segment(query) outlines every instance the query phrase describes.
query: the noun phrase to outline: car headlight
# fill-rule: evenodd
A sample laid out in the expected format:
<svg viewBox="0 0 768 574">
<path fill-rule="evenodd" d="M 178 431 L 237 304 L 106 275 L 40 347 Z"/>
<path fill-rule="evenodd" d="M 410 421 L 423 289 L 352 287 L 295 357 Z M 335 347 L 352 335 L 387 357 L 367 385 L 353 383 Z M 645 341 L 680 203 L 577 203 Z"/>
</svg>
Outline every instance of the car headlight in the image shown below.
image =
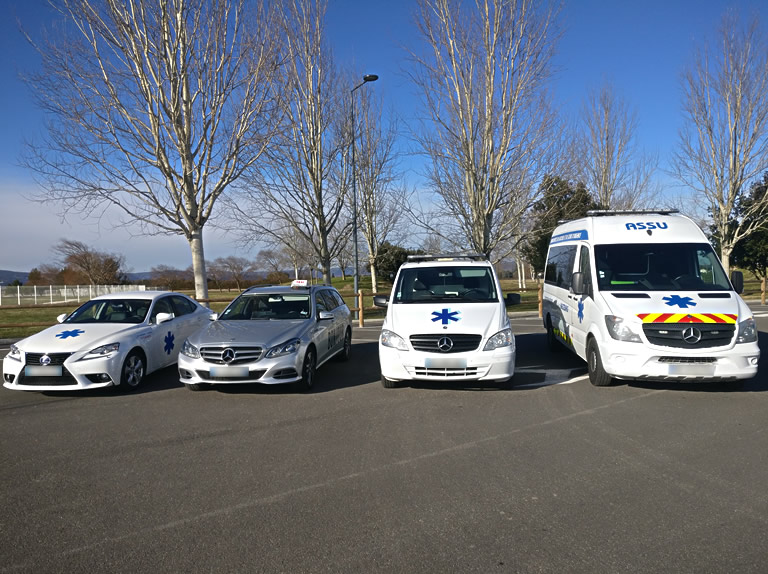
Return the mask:
<svg viewBox="0 0 768 574">
<path fill-rule="evenodd" d="M 9 358 L 19 361 L 21 361 L 21 352 L 19 348 L 15 345 L 11 343 L 9 352 L 6 356 Z"/>
<path fill-rule="evenodd" d="M 623 318 L 614 316 L 605 316 L 605 320 L 608 332 L 613 339 L 626 342 L 642 342 L 639 334 L 635 332 L 631 326 L 625 322 Z"/>
<path fill-rule="evenodd" d="M 289 341 L 275 346 L 267 351 L 265 358 L 269 359 L 297 352 L 299 350 L 301 343 L 301 339 L 293 339 Z"/>
<path fill-rule="evenodd" d="M 200 352 L 198 348 L 189 342 L 189 340 L 185 340 L 180 350 L 180 353 L 186 356 L 191 358 L 196 359 L 200 358 Z"/>
<path fill-rule="evenodd" d="M 736 343 L 749 343 L 757 341 L 757 331 L 755 319 L 751 317 L 739 323 L 738 335 L 737 336 Z"/>
<path fill-rule="evenodd" d="M 510 346 L 514 346 L 514 336 L 510 328 L 507 328 L 493 335 L 487 342 L 484 347 L 484 351 L 491 351 L 496 349 Z"/>
<path fill-rule="evenodd" d="M 86 360 L 106 357 L 113 353 L 117 352 L 119 349 L 119 343 L 112 343 L 95 348 L 91 350 L 84 356 L 79 360 Z"/>
<path fill-rule="evenodd" d="M 406 342 L 402 337 L 395 333 L 389 330 L 383 329 L 380 336 L 380 343 L 384 346 L 394 348 L 403 351 L 407 351 L 409 350 L 408 346 Z"/>
</svg>

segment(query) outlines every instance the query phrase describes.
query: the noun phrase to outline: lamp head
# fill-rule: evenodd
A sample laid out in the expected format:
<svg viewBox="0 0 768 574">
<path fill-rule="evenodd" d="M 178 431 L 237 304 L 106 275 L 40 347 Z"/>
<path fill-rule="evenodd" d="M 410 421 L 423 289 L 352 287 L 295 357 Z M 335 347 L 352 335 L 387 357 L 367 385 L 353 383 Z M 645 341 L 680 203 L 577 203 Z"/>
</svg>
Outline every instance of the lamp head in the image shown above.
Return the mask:
<svg viewBox="0 0 768 574">
<path fill-rule="evenodd" d="M 363 81 L 366 82 L 372 82 L 378 80 L 378 75 L 372 74 L 368 74 L 363 76 Z"/>
</svg>

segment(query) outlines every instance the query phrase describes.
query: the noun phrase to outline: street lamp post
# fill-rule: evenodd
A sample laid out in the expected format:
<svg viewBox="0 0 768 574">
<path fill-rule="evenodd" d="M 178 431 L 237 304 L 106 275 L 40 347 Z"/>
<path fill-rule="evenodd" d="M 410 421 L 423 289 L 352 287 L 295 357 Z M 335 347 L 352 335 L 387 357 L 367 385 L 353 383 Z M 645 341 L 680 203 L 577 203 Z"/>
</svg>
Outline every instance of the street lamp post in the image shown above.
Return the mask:
<svg viewBox="0 0 768 574">
<path fill-rule="evenodd" d="M 356 86 L 351 91 L 352 149 L 352 180 L 353 202 L 353 233 L 354 255 L 354 277 L 353 285 L 355 297 L 357 299 L 359 290 L 359 277 L 358 246 L 357 205 L 356 182 L 355 153 L 355 139 L 356 131 L 354 106 L 355 100 L 354 92 L 367 83 L 378 80 L 378 75 L 368 74 L 363 77 L 363 82 Z M 357 319 L 359 311 L 355 313 Z M 355 305 L 357 308 L 357 301 Z"/>
</svg>

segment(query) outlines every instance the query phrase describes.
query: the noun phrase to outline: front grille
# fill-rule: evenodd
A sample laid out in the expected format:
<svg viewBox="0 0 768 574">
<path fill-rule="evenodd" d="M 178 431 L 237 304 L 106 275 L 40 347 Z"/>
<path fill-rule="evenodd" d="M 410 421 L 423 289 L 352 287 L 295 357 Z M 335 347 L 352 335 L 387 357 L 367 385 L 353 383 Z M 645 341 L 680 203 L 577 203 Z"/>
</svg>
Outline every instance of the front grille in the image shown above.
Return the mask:
<svg viewBox="0 0 768 574">
<path fill-rule="evenodd" d="M 261 358 L 263 352 L 263 348 L 259 346 L 210 346 L 206 347 L 201 347 L 200 352 L 202 358 L 207 362 L 219 365 L 235 365 L 255 362 Z M 229 362 L 225 362 L 222 358 L 222 353 L 229 348 L 234 352 L 234 359 Z"/>
<path fill-rule="evenodd" d="M 206 370 L 197 370 L 197 375 L 202 379 L 209 381 L 227 382 L 238 381 L 255 381 L 260 379 L 266 371 L 265 370 L 255 371 L 250 371 L 247 377 L 210 377 L 210 371 Z"/>
<path fill-rule="evenodd" d="M 77 383 L 76 379 L 64 367 L 62 377 L 36 376 L 27 376 L 21 373 L 18 379 L 18 384 L 23 385 L 50 386 L 61 386 L 76 385 Z"/>
<path fill-rule="evenodd" d="M 726 346 L 732 341 L 735 331 L 735 325 L 730 324 L 674 323 L 676 324 L 650 323 L 643 325 L 643 331 L 649 342 L 654 345 L 687 349 L 696 349 Z M 697 329 L 702 338 L 697 342 L 688 342 L 683 337 L 685 331 L 691 328 Z"/>
<path fill-rule="evenodd" d="M 717 358 L 713 357 L 659 357 L 658 362 L 668 364 L 711 364 L 717 362 Z"/>
<path fill-rule="evenodd" d="M 478 370 L 476 367 L 460 368 L 436 368 L 432 367 L 428 368 L 424 367 L 414 367 L 413 374 L 418 377 L 434 377 L 455 378 L 459 378 L 463 379 L 468 378 L 473 378 L 478 376 Z"/>
<path fill-rule="evenodd" d="M 73 353 L 51 353 L 46 355 L 51 359 L 50 366 L 58 366 L 63 365 L 66 359 L 70 357 Z M 40 359 L 47 353 L 33 353 L 25 352 L 25 365 L 34 366 L 41 366 Z"/>
<path fill-rule="evenodd" d="M 482 339 L 482 335 L 468 334 L 441 334 L 417 334 L 410 337 L 411 344 L 416 351 L 435 353 L 458 353 L 472 351 L 477 349 Z M 449 339 L 452 346 L 449 350 L 443 350 L 438 347 L 438 343 L 443 339 Z"/>
</svg>

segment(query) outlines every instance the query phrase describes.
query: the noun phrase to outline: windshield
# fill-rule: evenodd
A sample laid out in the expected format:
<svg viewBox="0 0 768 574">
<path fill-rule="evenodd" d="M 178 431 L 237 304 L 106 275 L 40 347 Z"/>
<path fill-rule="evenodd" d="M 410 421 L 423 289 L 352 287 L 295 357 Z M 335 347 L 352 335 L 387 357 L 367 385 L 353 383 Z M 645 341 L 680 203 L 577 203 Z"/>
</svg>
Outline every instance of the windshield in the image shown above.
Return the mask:
<svg viewBox="0 0 768 574">
<path fill-rule="evenodd" d="M 244 294 L 235 299 L 221 314 L 220 320 L 277 320 L 306 319 L 311 316 L 310 307 L 310 296 L 306 294 Z"/>
<path fill-rule="evenodd" d="M 65 319 L 63 323 L 130 323 L 137 324 L 143 322 L 151 303 L 150 299 L 107 299 L 105 300 L 93 300 L 89 301 L 77 309 Z"/>
<path fill-rule="evenodd" d="M 595 258 L 598 285 L 601 290 L 672 290 L 719 291 L 732 289 L 728 279 L 710 245 L 706 243 L 684 244 L 616 244 L 595 246 Z"/>
<path fill-rule="evenodd" d="M 468 266 L 446 266 L 444 267 L 416 267 L 403 269 L 400 273 L 394 294 L 394 303 L 417 303 L 443 301 L 481 302 L 479 303 L 497 302 L 498 298 L 492 273 L 488 267 Z"/>
</svg>

